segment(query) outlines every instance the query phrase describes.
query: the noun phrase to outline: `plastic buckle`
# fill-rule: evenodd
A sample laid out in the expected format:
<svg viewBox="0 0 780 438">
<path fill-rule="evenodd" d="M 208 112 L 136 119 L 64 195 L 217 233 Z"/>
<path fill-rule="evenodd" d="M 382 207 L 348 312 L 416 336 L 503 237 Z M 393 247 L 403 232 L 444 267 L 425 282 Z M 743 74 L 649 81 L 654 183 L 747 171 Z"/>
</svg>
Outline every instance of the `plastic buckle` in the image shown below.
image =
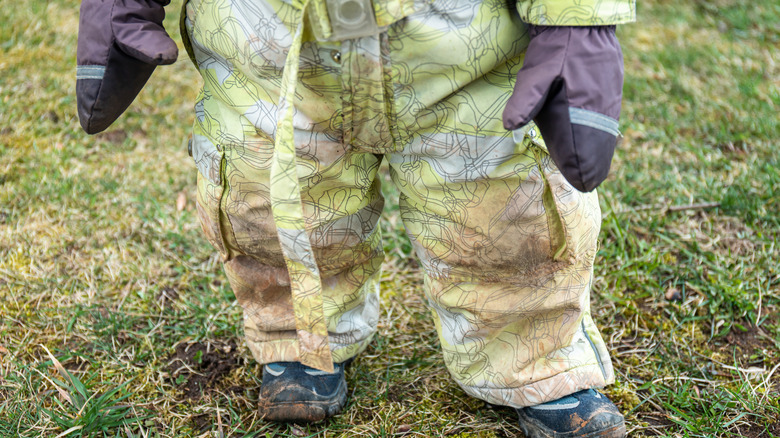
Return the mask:
<svg viewBox="0 0 780 438">
<path fill-rule="evenodd" d="M 348 39 L 358 38 L 378 34 L 379 30 L 376 21 L 373 5 L 371 0 L 326 0 L 329 19 L 331 25 L 332 35 L 328 38 L 321 38 L 322 35 L 315 35 L 319 41 L 340 41 Z"/>
</svg>

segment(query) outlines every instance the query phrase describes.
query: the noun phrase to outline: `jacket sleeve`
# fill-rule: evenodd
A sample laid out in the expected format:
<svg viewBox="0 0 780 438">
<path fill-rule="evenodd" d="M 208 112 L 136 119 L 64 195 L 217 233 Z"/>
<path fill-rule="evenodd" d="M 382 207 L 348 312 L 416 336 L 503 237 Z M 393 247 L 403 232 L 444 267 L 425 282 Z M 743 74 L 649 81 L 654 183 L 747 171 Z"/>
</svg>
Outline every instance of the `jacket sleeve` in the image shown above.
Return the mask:
<svg viewBox="0 0 780 438">
<path fill-rule="evenodd" d="M 579 26 L 612 25 L 636 21 L 636 5 L 635 0 L 517 0 L 517 9 L 522 20 L 528 24 L 555 26 Z"/>
</svg>

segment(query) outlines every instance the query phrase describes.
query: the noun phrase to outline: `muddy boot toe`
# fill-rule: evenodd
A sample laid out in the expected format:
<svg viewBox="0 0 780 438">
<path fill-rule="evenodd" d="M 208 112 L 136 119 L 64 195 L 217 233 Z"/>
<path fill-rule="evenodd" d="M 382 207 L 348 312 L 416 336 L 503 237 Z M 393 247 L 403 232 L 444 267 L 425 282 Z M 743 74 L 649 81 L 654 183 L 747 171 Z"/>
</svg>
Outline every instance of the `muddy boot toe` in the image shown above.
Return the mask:
<svg viewBox="0 0 780 438">
<path fill-rule="evenodd" d="M 604 395 L 592 389 L 587 389 L 554 401 L 535 406 L 517 409 L 521 429 L 528 438 L 573 438 L 578 437 L 589 438 L 593 437 L 614 438 L 621 438 L 626 436 L 626 429 L 624 419 L 614 404 Z"/>
<path fill-rule="evenodd" d="M 308 423 L 321 421 L 340 412 L 346 403 L 347 395 L 346 381 L 344 372 L 345 364 L 334 364 L 334 373 L 328 373 L 308 367 L 296 362 L 276 362 L 264 366 L 262 384 L 260 389 L 259 412 L 264 420 L 287 422 L 303 422 Z"/>
</svg>

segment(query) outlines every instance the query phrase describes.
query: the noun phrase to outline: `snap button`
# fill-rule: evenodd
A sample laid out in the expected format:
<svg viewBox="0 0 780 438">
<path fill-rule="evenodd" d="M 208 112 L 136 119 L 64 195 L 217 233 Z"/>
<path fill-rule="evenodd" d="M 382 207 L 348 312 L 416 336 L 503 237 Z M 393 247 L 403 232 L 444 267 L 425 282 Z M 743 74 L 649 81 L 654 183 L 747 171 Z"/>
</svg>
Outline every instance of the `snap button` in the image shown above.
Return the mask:
<svg viewBox="0 0 780 438">
<path fill-rule="evenodd" d="M 337 10 L 338 17 L 342 23 L 351 26 L 360 24 L 364 19 L 366 12 L 362 3 L 354 0 L 345 0 L 347 1 L 342 1 Z"/>
<path fill-rule="evenodd" d="M 341 54 L 340 52 L 336 50 L 332 50 L 330 54 L 334 62 L 339 63 L 341 62 Z"/>
<path fill-rule="evenodd" d="M 326 38 L 322 35 L 317 35 L 318 28 L 316 25 L 313 29 L 315 36 L 319 41 L 341 41 L 375 35 L 379 35 L 379 29 L 376 22 L 372 0 L 324 0 L 327 6 L 327 11 L 331 29 L 331 34 Z"/>
<path fill-rule="evenodd" d="M 536 135 L 536 133 L 534 129 L 532 129 L 528 131 L 528 136 L 532 138 L 534 138 Z"/>
</svg>

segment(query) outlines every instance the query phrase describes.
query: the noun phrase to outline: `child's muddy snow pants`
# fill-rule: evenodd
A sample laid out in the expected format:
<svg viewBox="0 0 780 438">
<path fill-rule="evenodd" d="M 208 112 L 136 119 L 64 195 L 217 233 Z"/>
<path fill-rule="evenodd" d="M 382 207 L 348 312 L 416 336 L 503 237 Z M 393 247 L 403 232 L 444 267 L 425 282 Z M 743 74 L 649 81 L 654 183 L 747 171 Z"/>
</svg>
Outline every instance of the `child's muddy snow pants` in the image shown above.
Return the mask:
<svg viewBox="0 0 780 438">
<path fill-rule="evenodd" d="M 589 295 L 601 215 L 595 193 L 583 194 L 569 186 L 552 163 L 533 125 L 512 133 L 502 127 L 501 113 L 511 92 L 528 41 L 521 17 L 554 20 L 564 12 L 524 10 L 503 0 L 452 0 L 446 1 L 373 0 L 379 34 L 341 41 L 319 42 L 311 35 L 322 6 L 276 0 L 189 0 L 183 19 L 190 51 L 205 81 L 197 102 L 191 150 L 198 169 L 198 212 L 207 237 L 223 256 L 229 281 L 244 312 L 246 341 L 258 362 L 299 361 L 323 369 L 357 355 L 370 342 L 379 315 L 378 285 L 383 254 L 378 220 L 383 207 L 378 170 L 382 159 L 388 160 L 392 180 L 400 192 L 401 217 L 423 269 L 425 289 L 449 371 L 465 392 L 495 404 L 522 407 L 553 400 L 581 389 L 605 386 L 615 378 L 606 347 L 590 316 Z M 603 0 L 615 10 L 582 12 L 584 19 L 601 16 L 611 23 L 632 19 L 633 7 Z"/>
</svg>

